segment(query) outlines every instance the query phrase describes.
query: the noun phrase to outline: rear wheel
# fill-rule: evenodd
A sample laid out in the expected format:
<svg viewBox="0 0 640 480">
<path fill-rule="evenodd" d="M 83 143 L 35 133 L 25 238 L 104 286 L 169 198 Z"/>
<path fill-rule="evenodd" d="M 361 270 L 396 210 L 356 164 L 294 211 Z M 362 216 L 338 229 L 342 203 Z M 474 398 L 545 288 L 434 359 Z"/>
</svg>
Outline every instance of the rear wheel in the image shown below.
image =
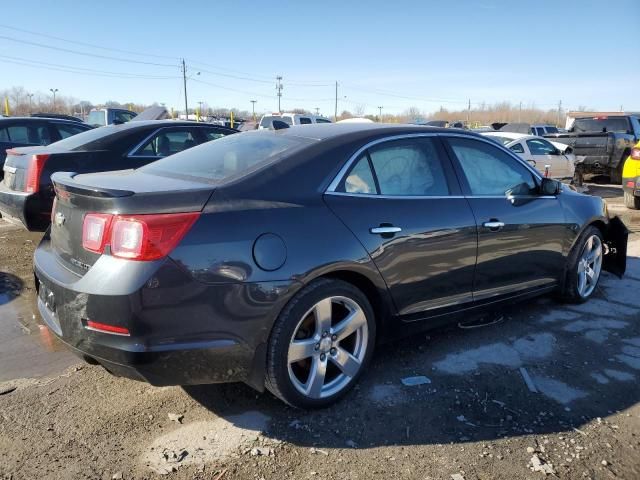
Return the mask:
<svg viewBox="0 0 640 480">
<path fill-rule="evenodd" d="M 626 191 L 625 189 L 624 194 L 624 202 L 626 207 L 630 209 L 636 210 L 640 209 L 640 197 L 634 195 L 633 191 Z"/>
<path fill-rule="evenodd" d="M 591 225 L 582 233 L 573 248 L 568 259 L 564 290 L 562 293 L 562 299 L 571 303 L 582 303 L 589 299 L 593 294 L 597 286 L 600 277 L 604 253 L 604 244 L 602 235 L 599 229 Z"/>
<path fill-rule="evenodd" d="M 365 295 L 351 284 L 335 279 L 320 279 L 301 290 L 290 302 L 278 318 L 271 335 L 268 356 L 266 386 L 273 394 L 292 406 L 307 409 L 327 406 L 335 402 L 352 388 L 370 360 L 375 340 L 375 324 L 373 310 Z"/>
</svg>

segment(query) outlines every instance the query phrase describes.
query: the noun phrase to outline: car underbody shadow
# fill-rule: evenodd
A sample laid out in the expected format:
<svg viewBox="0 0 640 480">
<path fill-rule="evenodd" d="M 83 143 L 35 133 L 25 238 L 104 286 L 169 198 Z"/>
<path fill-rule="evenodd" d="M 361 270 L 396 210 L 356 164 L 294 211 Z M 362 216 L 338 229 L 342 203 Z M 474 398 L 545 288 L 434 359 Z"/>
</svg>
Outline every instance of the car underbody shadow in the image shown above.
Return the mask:
<svg viewBox="0 0 640 480">
<path fill-rule="evenodd" d="M 5 272 L 0 272 L 0 305 L 8 303 L 20 295 L 24 287 L 23 281 L 18 277 L 12 274 Z"/>
</svg>

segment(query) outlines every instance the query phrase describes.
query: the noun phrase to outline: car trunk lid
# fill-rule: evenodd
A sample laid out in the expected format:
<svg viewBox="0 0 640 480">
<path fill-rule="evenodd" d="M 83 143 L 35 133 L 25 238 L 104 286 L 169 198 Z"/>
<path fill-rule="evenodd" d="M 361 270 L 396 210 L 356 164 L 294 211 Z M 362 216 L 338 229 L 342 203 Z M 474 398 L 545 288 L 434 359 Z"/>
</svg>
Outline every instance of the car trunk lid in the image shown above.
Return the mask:
<svg viewBox="0 0 640 480">
<path fill-rule="evenodd" d="M 163 177 L 138 171 L 124 171 L 85 175 L 78 175 L 71 173 L 55 173 L 52 177 L 56 192 L 56 202 L 53 209 L 50 236 L 53 250 L 65 266 L 79 275 L 83 275 L 102 255 L 83 248 L 82 241 L 84 219 L 87 213 L 100 213 L 126 215 L 180 213 L 201 211 L 215 188 L 208 184 Z"/>
</svg>

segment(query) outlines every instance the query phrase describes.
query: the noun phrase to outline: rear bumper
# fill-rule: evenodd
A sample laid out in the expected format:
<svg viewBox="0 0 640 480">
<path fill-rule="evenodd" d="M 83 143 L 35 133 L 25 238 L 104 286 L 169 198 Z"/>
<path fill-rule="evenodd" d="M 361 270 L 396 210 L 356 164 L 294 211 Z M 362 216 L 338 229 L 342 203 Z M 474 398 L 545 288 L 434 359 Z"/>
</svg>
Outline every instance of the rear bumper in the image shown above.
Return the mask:
<svg viewBox="0 0 640 480">
<path fill-rule="evenodd" d="M 4 184 L 0 182 L 0 213 L 4 219 L 22 226 L 30 230 L 45 230 L 50 222 L 50 209 L 42 208 L 43 202 L 39 194 L 32 194 L 10 190 Z"/>
<path fill-rule="evenodd" d="M 83 277 L 73 274 L 61 266 L 50 250 L 46 236 L 34 255 L 34 270 L 38 292 L 38 307 L 43 320 L 52 331 L 79 356 L 90 362 L 100 364 L 113 374 L 147 382 L 154 385 L 183 385 L 242 381 L 262 390 L 266 360 L 265 347 L 273 323 L 282 306 L 286 303 L 291 285 L 287 282 L 272 282 L 205 285 L 195 280 L 170 259 L 153 262 L 134 262 L 103 256 Z M 118 335 L 87 329 L 87 320 L 128 328 L 130 336 Z M 114 276 L 122 280 L 116 285 L 110 281 Z"/>
</svg>

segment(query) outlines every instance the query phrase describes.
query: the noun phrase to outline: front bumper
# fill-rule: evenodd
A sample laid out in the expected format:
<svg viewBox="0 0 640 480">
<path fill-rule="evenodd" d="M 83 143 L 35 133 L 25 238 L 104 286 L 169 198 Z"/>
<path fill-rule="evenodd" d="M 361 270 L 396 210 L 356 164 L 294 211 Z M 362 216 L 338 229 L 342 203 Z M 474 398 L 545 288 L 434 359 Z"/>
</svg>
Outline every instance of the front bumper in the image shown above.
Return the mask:
<svg viewBox="0 0 640 480">
<path fill-rule="evenodd" d="M 147 382 L 153 385 L 185 385 L 242 381 L 259 389 L 263 387 L 266 345 L 275 318 L 288 298 L 291 284 L 287 282 L 235 283 L 208 285 L 196 281 L 170 258 L 156 262 L 135 262 L 117 259 L 105 255 L 82 277 L 64 268 L 51 250 L 47 235 L 34 254 L 34 270 L 38 292 L 38 307 L 43 320 L 56 335 L 78 355 L 91 363 L 99 363 L 113 374 Z M 130 336 L 118 335 L 87 329 L 87 320 L 128 328 Z M 114 278 L 120 279 L 118 284 L 113 283 Z"/>
<path fill-rule="evenodd" d="M 30 230 L 44 230 L 50 222 L 50 205 L 48 210 L 42 208 L 43 203 L 39 194 L 31 194 L 12 190 L 6 187 L 3 182 L 0 182 L 0 213 L 4 219 L 16 224 L 18 224 Z"/>
</svg>

